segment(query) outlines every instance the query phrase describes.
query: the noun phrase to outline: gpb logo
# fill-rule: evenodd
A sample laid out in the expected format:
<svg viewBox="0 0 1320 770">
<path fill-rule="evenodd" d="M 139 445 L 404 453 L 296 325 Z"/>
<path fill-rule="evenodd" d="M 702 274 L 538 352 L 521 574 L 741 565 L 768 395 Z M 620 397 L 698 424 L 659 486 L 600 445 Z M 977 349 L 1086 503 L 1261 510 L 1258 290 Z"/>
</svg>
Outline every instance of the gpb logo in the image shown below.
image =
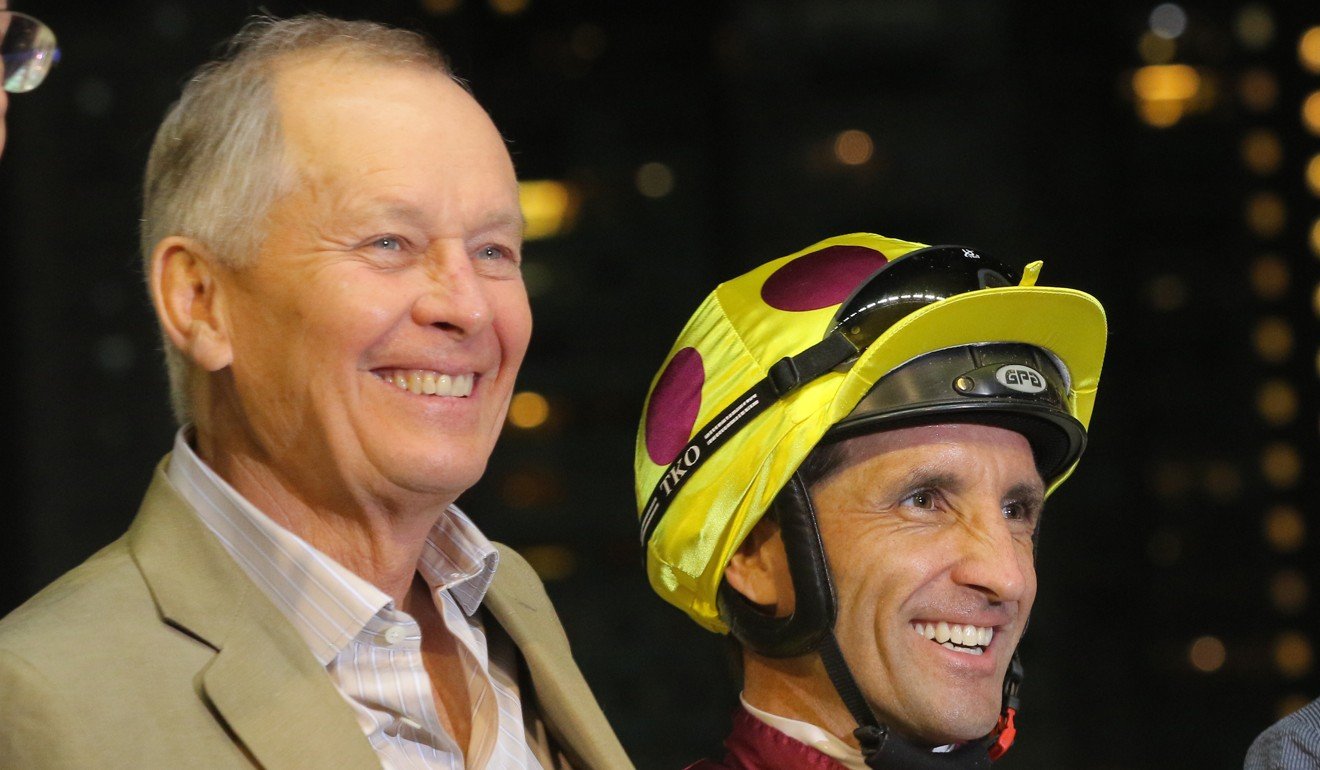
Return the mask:
<svg viewBox="0 0 1320 770">
<path fill-rule="evenodd" d="M 998 369 L 995 375 L 997 380 L 1003 385 L 1013 390 L 1030 394 L 1040 393 L 1046 389 L 1046 383 L 1044 377 L 1037 371 L 1029 367 L 1021 365 L 1007 365 Z"/>
</svg>

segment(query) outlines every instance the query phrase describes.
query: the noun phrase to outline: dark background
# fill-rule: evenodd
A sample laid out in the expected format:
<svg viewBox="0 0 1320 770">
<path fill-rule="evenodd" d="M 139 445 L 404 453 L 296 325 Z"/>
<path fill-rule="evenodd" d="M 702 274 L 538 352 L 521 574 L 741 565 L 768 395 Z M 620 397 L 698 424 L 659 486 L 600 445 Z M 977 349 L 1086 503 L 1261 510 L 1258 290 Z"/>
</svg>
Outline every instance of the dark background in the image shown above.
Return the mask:
<svg viewBox="0 0 1320 770">
<path fill-rule="evenodd" d="M 1317 457 L 1316 254 L 1309 234 L 1320 209 L 1304 172 L 1320 141 L 1301 121 L 1301 103 L 1320 81 L 1299 63 L 1298 39 L 1320 16 L 1309 3 L 1186 3 L 1187 29 L 1170 44 L 1150 37 L 1153 3 L 1044 3 L 991 0 L 616 2 L 605 0 L 383 0 L 379 2 L 30 2 L 14 3 L 55 28 L 65 57 L 39 91 L 11 98 L 9 143 L 0 170 L 0 323 L 4 323 L 0 423 L 4 446 L 1 613 L 122 532 L 173 432 L 154 324 L 144 298 L 135 239 L 141 171 L 154 127 L 188 75 L 258 6 L 282 16 L 311 9 L 402 24 L 434 35 L 510 141 L 521 177 L 568 183 L 579 205 L 566 233 L 527 245 L 528 275 L 537 327 L 519 386 L 548 398 L 551 418 L 537 429 L 509 429 L 482 484 L 461 501 L 490 535 L 520 548 L 544 574 L 587 676 L 639 767 L 674 768 L 717 747 L 735 698 L 721 643 L 649 593 L 634 540 L 631 450 L 645 389 L 684 320 L 716 282 L 833 234 L 865 230 L 923 242 L 961 242 L 1017 264 L 1045 259 L 1044 281 L 1095 293 L 1110 313 L 1110 347 L 1086 460 L 1052 502 L 1039 560 L 1040 597 L 1024 650 L 1027 672 L 1019 745 L 1001 765 L 1010 768 L 1236 768 L 1253 736 L 1320 691 L 1311 648 L 1317 612 L 1308 590 L 1320 571 L 1308 533 Z M 1190 64 L 1200 85 L 1155 103 L 1133 91 L 1140 66 Z M 866 131 L 874 151 L 855 166 L 839 161 L 834 144 L 844 130 Z"/>
</svg>

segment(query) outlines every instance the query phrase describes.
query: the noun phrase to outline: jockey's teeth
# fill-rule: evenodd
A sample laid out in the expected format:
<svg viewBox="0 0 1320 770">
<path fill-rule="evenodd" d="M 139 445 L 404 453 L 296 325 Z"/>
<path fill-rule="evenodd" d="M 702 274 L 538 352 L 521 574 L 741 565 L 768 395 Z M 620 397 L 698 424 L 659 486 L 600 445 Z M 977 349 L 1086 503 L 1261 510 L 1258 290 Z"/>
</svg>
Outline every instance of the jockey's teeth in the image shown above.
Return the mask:
<svg viewBox="0 0 1320 770">
<path fill-rule="evenodd" d="M 914 622 L 910 624 L 917 634 L 950 649 L 973 654 L 981 654 L 981 648 L 988 647 L 993 638 L 994 631 L 993 627 L 979 627 L 971 625 L 949 624 L 944 620 L 937 623 L 923 622 Z"/>
</svg>

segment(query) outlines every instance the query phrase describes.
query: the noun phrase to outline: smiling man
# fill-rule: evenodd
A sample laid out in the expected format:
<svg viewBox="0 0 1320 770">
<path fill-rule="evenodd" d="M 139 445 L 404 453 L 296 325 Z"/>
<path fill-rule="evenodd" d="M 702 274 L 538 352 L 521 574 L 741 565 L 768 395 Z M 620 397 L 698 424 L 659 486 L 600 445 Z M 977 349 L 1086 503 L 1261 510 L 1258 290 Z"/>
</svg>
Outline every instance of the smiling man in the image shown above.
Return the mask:
<svg viewBox="0 0 1320 770">
<path fill-rule="evenodd" d="M 511 156 L 488 116 L 421 36 L 369 23 L 308 16 L 254 21 L 237 36 L 227 57 L 202 69 L 164 120 L 151 151 L 144 188 L 143 254 L 151 296 L 162 331 L 180 430 L 128 533 L 0 622 L 0 767 L 625 768 L 630 766 L 571 658 L 562 630 L 537 578 L 517 555 L 489 541 L 453 502 L 481 477 L 498 436 L 530 335 L 531 317 L 520 273 L 522 222 Z"/>
<path fill-rule="evenodd" d="M 652 385 L 637 442 L 636 490 L 651 585 L 708 630 L 730 634 L 739 643 L 744 687 L 724 759 L 692 766 L 741 770 L 986 767 L 1012 744 L 1022 671 L 1015 655 L 1037 592 L 1033 555 L 1046 495 L 1067 477 L 1083 451 L 1104 350 L 1106 318 L 1097 300 L 1079 291 L 1035 286 L 1041 264 L 1029 264 L 1022 274 L 969 248 L 929 247 L 867 233 L 826 240 L 720 285 L 690 319 Z"/>
</svg>

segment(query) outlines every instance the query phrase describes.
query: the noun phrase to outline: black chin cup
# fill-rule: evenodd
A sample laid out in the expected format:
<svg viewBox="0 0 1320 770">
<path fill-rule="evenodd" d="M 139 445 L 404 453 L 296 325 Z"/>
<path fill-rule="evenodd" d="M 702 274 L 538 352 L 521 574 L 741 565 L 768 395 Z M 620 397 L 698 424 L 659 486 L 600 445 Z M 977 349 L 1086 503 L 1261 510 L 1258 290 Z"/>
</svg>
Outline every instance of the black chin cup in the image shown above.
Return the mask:
<svg viewBox="0 0 1320 770">
<path fill-rule="evenodd" d="M 934 752 L 914 746 L 885 727 L 860 727 L 854 733 L 861 747 L 866 765 L 877 770 L 986 770 L 991 767 L 991 759 L 986 751 L 991 738 L 984 738 L 969 742 L 948 752 Z"/>
<path fill-rule="evenodd" d="M 795 600 L 794 612 L 786 617 L 772 617 L 730 586 L 726 580 L 722 581 L 716 597 L 720 614 L 736 640 L 763 656 L 778 658 L 793 657 L 810 653 L 818 649 L 823 637 L 833 629 L 836 615 L 835 591 L 825 557 L 813 504 L 804 482 L 798 473 L 794 474 L 772 502 L 766 514 L 777 521 L 781 529 Z"/>
</svg>

